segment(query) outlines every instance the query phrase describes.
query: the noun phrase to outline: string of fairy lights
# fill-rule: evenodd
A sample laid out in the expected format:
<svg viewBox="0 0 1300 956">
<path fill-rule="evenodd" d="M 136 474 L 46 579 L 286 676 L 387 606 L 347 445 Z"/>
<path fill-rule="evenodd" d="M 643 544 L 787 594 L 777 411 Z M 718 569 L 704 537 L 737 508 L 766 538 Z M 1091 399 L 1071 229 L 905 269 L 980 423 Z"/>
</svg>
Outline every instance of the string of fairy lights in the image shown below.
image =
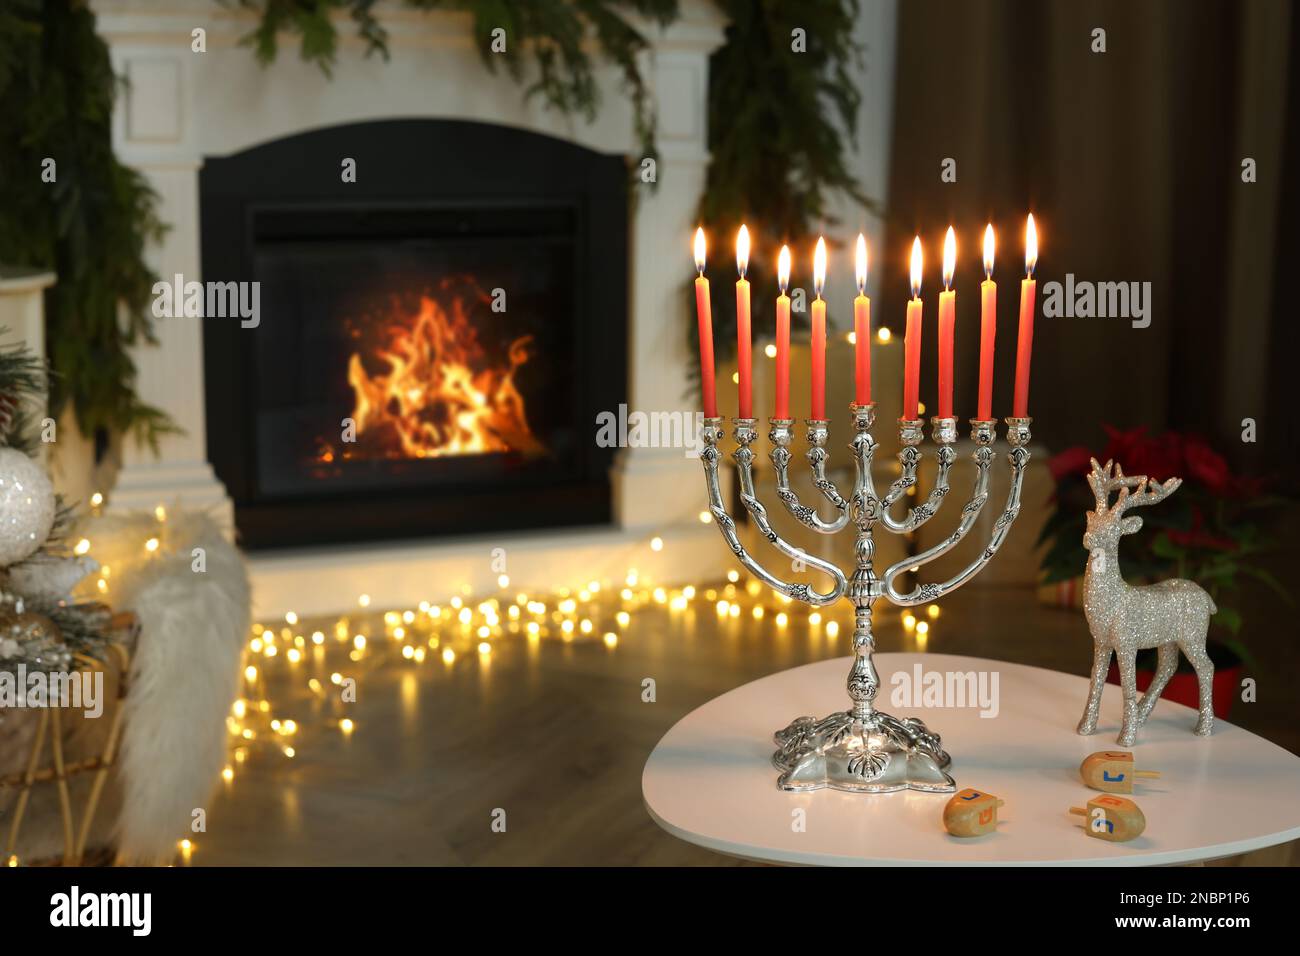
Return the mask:
<svg viewBox="0 0 1300 956">
<path fill-rule="evenodd" d="M 408 666 L 449 668 L 467 656 L 488 660 L 506 641 L 517 640 L 533 645 L 548 641 L 602 643 L 611 653 L 632 634 L 635 616 L 651 607 L 677 614 L 709 608 L 720 618 L 772 618 L 779 632 L 789 627 L 798 615 L 811 631 L 833 641 L 842 632 L 840 623 L 752 580 L 742 584 L 740 571 L 732 568 L 718 585 L 658 586 L 632 566 L 620 581 L 592 580 L 580 588 L 561 587 L 547 594 L 511 590 L 509 575 L 499 575 L 497 595 L 472 600 L 468 587 L 439 603 L 423 601 L 411 609 L 376 611 L 368 594 L 358 595 L 356 611 L 307 627 L 292 610 L 278 623 L 253 625 L 245 651 L 241 696 L 234 702 L 228 721 L 231 757 L 222 775 L 228 784 L 256 753 L 269 752 L 293 760 L 309 735 L 303 723 L 282 716 L 286 707 L 272 698 L 277 689 L 303 680 L 312 697 L 325 705 L 323 716 L 310 729 L 350 734 L 356 726 L 347 709 L 347 687 L 375 669 L 400 663 Z M 909 611 L 901 615 L 902 626 L 914 639 L 917 650 L 924 650 L 939 606 L 929 604 L 920 616 Z M 657 553 L 666 545 L 656 536 L 647 545 Z"/>
<path fill-rule="evenodd" d="M 510 640 L 537 646 L 545 642 L 602 644 L 611 653 L 635 634 L 634 619 L 649 608 L 675 614 L 714 612 L 719 619 L 772 619 L 779 634 L 803 621 L 809 636 L 835 641 L 842 631 L 839 621 L 767 588 L 733 568 L 716 584 L 666 587 L 630 566 L 621 579 L 591 580 L 581 587 L 560 587 L 546 593 L 512 589 L 508 574 L 498 576 L 496 594 L 474 597 L 467 586 L 437 602 L 421 601 L 417 606 L 400 609 L 377 609 L 366 592 L 357 596 L 355 610 L 335 617 L 304 622 L 291 610 L 278 622 L 252 624 L 243 652 L 240 692 L 227 717 L 228 758 L 220 776 L 229 788 L 248 765 L 263 759 L 294 760 L 318 733 L 353 734 L 357 721 L 349 712 L 359 684 L 374 670 L 393 666 L 450 671 L 459 661 L 477 660 L 484 664 Z M 116 564 L 127 565 L 168 553 L 168 513 L 160 504 L 142 540 L 117 546 L 113 564 L 102 563 L 92 585 L 105 600 L 112 600 L 111 582 Z M 899 619 L 917 650 L 924 650 L 940 607 L 928 604 L 919 614 L 906 610 Z M 199 844 L 192 837 L 176 843 L 180 862 L 189 865 Z M 103 550 L 83 536 L 72 549 L 79 555 Z M 662 552 L 667 544 L 658 535 L 645 542 L 651 552 Z M 104 499 L 97 493 L 90 502 L 97 513 Z M 703 510 L 699 521 L 711 523 L 711 514 Z"/>
</svg>

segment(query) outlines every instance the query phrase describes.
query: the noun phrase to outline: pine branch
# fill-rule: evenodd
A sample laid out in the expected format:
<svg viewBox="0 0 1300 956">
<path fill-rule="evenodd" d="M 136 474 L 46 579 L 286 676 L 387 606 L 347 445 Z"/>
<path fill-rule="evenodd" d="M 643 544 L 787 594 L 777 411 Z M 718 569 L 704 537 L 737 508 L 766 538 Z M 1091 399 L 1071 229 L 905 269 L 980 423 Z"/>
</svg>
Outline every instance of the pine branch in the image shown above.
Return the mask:
<svg viewBox="0 0 1300 956">
<path fill-rule="evenodd" d="M 526 83 L 525 97 L 537 97 L 561 113 L 593 120 L 601 104 L 589 42 L 593 38 L 602 58 L 619 68 L 634 111 L 634 125 L 644 156 L 657 156 L 654 140 L 655 118 L 651 92 L 641 72 L 640 56 L 648 47 L 648 41 L 627 17 L 632 13 L 664 27 L 678 16 L 678 0 L 404 0 L 407 6 L 420 10 L 459 10 L 472 14 L 475 39 L 484 67 L 494 74 L 502 65 L 516 82 Z M 345 11 L 355 23 L 357 34 L 366 42 L 366 53 L 388 57 L 387 35 L 372 11 L 376 0 L 220 0 L 259 13 L 256 29 L 243 39 L 263 65 L 276 59 L 280 33 L 298 36 L 300 58 L 316 65 L 329 77 L 337 59 L 338 35 L 332 17 Z M 505 30 L 505 50 L 498 52 L 492 48 L 496 30 Z"/>
<path fill-rule="evenodd" d="M 0 445 L 16 448 L 30 454 L 33 449 L 33 434 L 28 421 L 29 416 L 22 408 L 24 401 L 43 395 L 45 390 L 45 367 L 22 344 L 11 347 L 0 347 Z M 9 330 L 0 326 L 0 335 Z"/>
<path fill-rule="evenodd" d="M 152 342 L 151 289 L 156 277 L 144 261 L 145 246 L 161 237 L 164 229 L 156 214 L 158 198 L 139 174 L 119 163 L 112 152 L 110 123 L 117 86 L 106 43 L 95 33 L 95 16 L 85 3 L 74 0 L 7 0 L 0 14 L 0 232 L 0 260 L 55 271 L 59 280 L 46 294 L 46 339 L 51 367 L 49 414 L 56 416 L 71 401 L 81 430 L 87 436 L 101 430 L 133 431 L 145 440 L 158 434 L 159 422 L 139 400 L 135 390 L 135 368 L 127 348 L 135 342 Z"/>
<path fill-rule="evenodd" d="M 879 206 L 864 193 L 848 164 L 845 137 L 855 135 L 860 95 L 853 71 L 861 62 L 852 34 L 857 12 L 857 0 L 807 0 L 795 5 L 764 0 L 714 0 L 729 19 L 725 44 L 711 58 L 709 94 L 710 162 L 697 216 L 710 236 L 708 271 L 714 277 L 735 274 L 732 239 L 742 221 L 747 224 L 757 248 L 774 249 L 783 243 L 810 249 L 818 231 L 838 221 L 829 213 L 834 200 L 847 199 L 875 212 Z M 735 302 L 724 294 L 713 299 L 715 362 L 735 355 Z M 687 283 L 684 294 L 689 303 L 684 329 L 692 356 L 690 378 L 699 380 L 698 347 L 692 285 Z M 756 332 L 775 328 L 773 296 L 755 296 L 751 313 Z M 750 275 L 774 280 L 775 261 L 751 261 Z M 792 50 L 792 30 L 804 30 L 806 52 Z"/>
</svg>

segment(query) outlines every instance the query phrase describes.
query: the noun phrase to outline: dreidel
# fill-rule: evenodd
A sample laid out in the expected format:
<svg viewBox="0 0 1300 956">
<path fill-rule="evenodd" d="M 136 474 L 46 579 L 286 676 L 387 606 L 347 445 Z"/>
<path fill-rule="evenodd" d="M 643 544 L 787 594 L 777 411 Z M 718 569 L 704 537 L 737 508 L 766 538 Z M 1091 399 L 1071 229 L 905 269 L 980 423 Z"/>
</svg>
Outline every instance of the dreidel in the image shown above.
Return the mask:
<svg viewBox="0 0 1300 956">
<path fill-rule="evenodd" d="M 1144 831 L 1146 822 L 1140 807 L 1133 801 L 1123 797 L 1107 795 L 1088 801 L 1086 808 L 1070 807 L 1070 813 L 1086 817 L 1085 832 L 1091 837 L 1113 842 L 1125 842 L 1136 838 Z"/>
<path fill-rule="evenodd" d="M 958 837 L 975 837 L 984 835 L 995 831 L 997 826 L 997 809 L 1004 805 L 1004 801 L 991 794 L 970 788 L 966 788 L 954 795 L 946 804 L 943 815 L 943 823 L 946 830 L 951 834 Z"/>
<path fill-rule="evenodd" d="M 1103 792 L 1128 794 L 1133 792 L 1135 778 L 1160 778 L 1160 771 L 1138 770 L 1134 768 L 1133 753 L 1124 751 L 1104 751 L 1091 754 L 1082 761 L 1079 771 L 1083 781 L 1089 787 Z"/>
</svg>

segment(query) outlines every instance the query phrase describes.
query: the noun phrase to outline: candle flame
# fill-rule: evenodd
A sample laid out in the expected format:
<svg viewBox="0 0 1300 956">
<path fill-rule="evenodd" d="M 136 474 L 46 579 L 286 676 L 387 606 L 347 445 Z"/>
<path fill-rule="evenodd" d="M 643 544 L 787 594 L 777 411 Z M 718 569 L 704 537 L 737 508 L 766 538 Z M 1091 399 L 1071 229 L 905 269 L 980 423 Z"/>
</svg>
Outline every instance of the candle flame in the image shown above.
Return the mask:
<svg viewBox="0 0 1300 956">
<path fill-rule="evenodd" d="M 945 236 L 943 258 L 943 277 L 945 290 L 950 289 L 953 276 L 955 271 L 956 249 L 955 232 L 950 225 Z"/>
<path fill-rule="evenodd" d="M 750 253 L 750 237 L 746 226 L 742 224 L 737 235 L 736 246 L 737 266 L 739 275 L 742 279 L 746 276 L 748 261 Z"/>
<path fill-rule="evenodd" d="M 986 274 L 986 278 L 991 279 L 993 270 L 995 251 L 995 240 L 993 228 L 990 222 L 986 228 L 983 245 L 983 255 L 984 267 Z"/>
<path fill-rule="evenodd" d="M 1026 255 L 1025 260 L 1027 277 L 1032 277 L 1036 264 L 1038 252 L 1037 232 L 1032 214 L 1028 214 L 1026 232 Z"/>
<path fill-rule="evenodd" d="M 781 248 L 778 259 L 778 282 L 781 293 L 785 294 L 788 287 L 791 268 L 791 255 L 788 246 L 784 245 Z"/>
<path fill-rule="evenodd" d="M 919 298 L 921 286 L 922 264 L 922 249 L 920 240 L 918 235 L 914 240 L 911 253 L 910 273 L 912 294 L 914 298 Z"/>
<path fill-rule="evenodd" d="M 824 238 L 820 237 L 815 247 L 814 262 L 814 290 L 817 298 L 821 298 L 824 289 L 827 265 L 827 253 Z"/>
<path fill-rule="evenodd" d="M 702 276 L 705 268 L 706 260 L 706 241 L 703 229 L 698 227 L 694 239 L 694 259 L 698 273 Z"/>
<path fill-rule="evenodd" d="M 857 239 L 855 254 L 855 271 L 858 290 L 859 294 L 865 294 L 868 264 L 868 257 L 865 236 L 860 233 Z"/>
</svg>

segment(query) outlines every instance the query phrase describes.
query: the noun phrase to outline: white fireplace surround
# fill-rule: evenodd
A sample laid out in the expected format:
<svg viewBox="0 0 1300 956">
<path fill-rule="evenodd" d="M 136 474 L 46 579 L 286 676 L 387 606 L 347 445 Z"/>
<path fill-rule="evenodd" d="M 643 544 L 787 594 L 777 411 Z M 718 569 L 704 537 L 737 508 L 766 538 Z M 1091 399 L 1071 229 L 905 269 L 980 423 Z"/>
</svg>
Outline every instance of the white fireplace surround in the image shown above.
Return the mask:
<svg viewBox="0 0 1300 956">
<path fill-rule="evenodd" d="M 114 145 L 120 159 L 145 174 L 160 196 L 160 215 L 171 228 L 150 259 L 158 275 L 200 278 L 198 175 L 205 157 L 222 156 L 305 130 L 382 118 L 460 118 L 511 125 L 564 138 L 599 151 L 639 157 L 630 108 L 616 69 L 601 67 L 602 108 L 591 124 L 550 111 L 501 70 L 495 77 L 482 65 L 467 13 L 421 13 L 389 1 L 376 8 L 389 34 L 390 60 L 366 55 L 346 16 L 339 19 L 340 48 L 331 79 L 300 59 L 296 37 L 285 35 L 275 63 L 263 69 L 240 41 L 255 25 L 252 14 L 207 0 L 91 0 L 118 73 L 128 79 L 114 116 Z M 347 609 L 365 592 L 378 607 L 404 606 L 466 588 L 480 594 L 495 588 L 502 548 L 513 590 L 579 585 L 595 578 L 618 579 L 635 566 L 644 578 L 671 585 L 718 574 L 725 551 L 715 529 L 698 520 L 704 503 L 700 466 L 678 449 L 622 449 L 613 472 L 617 526 L 599 529 L 312 549 L 252 556 L 251 564 L 258 615 L 329 613 Z M 645 65 L 658 108 L 658 191 L 641 193 L 632 220 L 629 307 L 629 408 L 647 411 L 691 410 L 681 315 L 686 247 L 705 174 L 707 57 L 723 40 L 721 16 L 708 0 L 683 0 L 680 18 L 666 30 L 646 26 L 653 45 Z M 109 507 L 132 509 L 178 504 L 212 509 L 231 525 L 231 502 L 206 459 L 201 323 L 192 318 L 158 320 L 159 346 L 136 350 L 141 398 L 171 413 L 185 434 L 164 438 L 158 457 L 128 442 Z M 885 129 L 888 70 L 877 74 L 867 104 L 870 137 Z M 888 49 L 892 41 L 892 2 L 867 26 Z M 867 189 L 883 193 L 883 161 L 867 174 Z M 206 30 L 206 52 L 192 51 L 193 30 Z M 342 156 L 320 156 L 320 162 L 338 169 Z M 659 552 L 648 545 L 656 535 L 666 543 Z M 360 168 L 359 178 L 384 171 Z"/>
</svg>

